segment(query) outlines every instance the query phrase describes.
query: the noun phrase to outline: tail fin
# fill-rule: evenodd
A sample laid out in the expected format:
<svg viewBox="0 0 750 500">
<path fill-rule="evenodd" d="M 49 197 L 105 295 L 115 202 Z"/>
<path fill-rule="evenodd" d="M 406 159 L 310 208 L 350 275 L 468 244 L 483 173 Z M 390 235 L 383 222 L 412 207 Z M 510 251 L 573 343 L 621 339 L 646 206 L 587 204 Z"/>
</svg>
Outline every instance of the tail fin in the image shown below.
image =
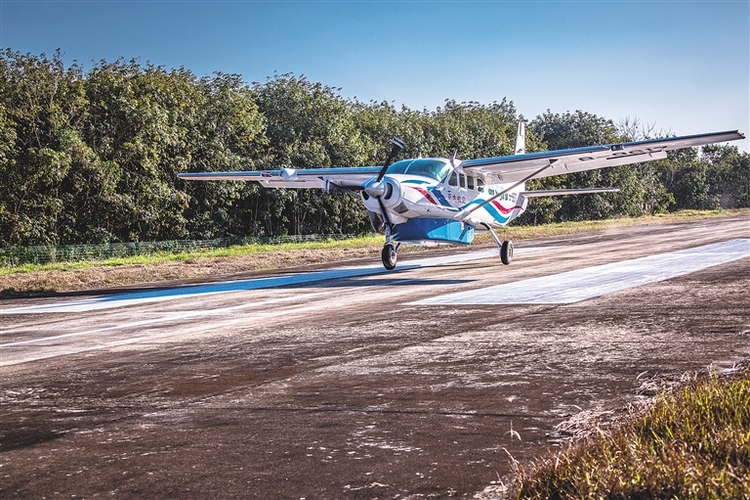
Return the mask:
<svg viewBox="0 0 750 500">
<path fill-rule="evenodd" d="M 516 141 L 515 148 L 515 154 L 517 155 L 526 153 L 525 144 L 525 121 L 521 115 L 518 121 L 518 125 Z"/>
</svg>

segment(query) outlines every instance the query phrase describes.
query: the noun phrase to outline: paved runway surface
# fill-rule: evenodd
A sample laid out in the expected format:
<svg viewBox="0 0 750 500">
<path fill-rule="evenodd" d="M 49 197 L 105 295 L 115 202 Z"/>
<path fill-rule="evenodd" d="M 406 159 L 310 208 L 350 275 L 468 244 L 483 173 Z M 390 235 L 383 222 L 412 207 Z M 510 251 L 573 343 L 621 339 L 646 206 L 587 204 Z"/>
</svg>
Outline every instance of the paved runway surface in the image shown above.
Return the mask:
<svg viewBox="0 0 750 500">
<path fill-rule="evenodd" d="M 384 272 L 375 261 L 352 268 L 278 274 L 272 277 L 102 295 L 0 301 L 0 373 L 3 381 L 0 450 L 0 493 L 4 498 L 54 496 L 160 497 L 339 498 L 471 497 L 510 472 L 509 454 L 522 461 L 542 452 L 559 440 L 554 427 L 580 410 L 616 409 L 633 401 L 642 383 L 654 376 L 700 369 L 710 364 L 724 368 L 750 355 L 750 263 L 750 222 L 746 217 L 643 226 L 519 243 L 515 262 L 502 267 L 495 249 L 450 250 L 402 260 L 396 272 Z"/>
</svg>

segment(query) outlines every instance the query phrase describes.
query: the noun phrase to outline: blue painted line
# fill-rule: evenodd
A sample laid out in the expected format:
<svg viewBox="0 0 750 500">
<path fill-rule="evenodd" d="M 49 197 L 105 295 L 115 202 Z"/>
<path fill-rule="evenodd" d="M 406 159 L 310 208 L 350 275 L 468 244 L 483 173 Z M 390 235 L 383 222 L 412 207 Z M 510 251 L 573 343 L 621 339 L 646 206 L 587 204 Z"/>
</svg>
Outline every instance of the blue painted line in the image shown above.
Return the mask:
<svg viewBox="0 0 750 500">
<path fill-rule="evenodd" d="M 81 312 L 127 306 L 213 294 L 238 292 L 307 284 L 339 279 L 384 274 L 392 275 L 401 271 L 497 256 L 497 249 L 455 254 L 447 256 L 426 258 L 410 261 L 400 262 L 396 271 L 387 271 L 381 266 L 358 266 L 264 278 L 151 290 L 110 295 L 81 300 L 49 303 L 8 309 L 0 309 L 0 315 L 8 314 L 58 313 Z"/>
</svg>

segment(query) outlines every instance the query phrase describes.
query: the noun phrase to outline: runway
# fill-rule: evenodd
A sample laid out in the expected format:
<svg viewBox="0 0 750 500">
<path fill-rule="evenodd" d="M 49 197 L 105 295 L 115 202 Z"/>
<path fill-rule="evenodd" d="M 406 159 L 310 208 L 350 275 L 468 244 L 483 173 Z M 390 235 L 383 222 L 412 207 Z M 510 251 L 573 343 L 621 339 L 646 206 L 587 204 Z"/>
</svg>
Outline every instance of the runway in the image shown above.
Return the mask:
<svg viewBox="0 0 750 500">
<path fill-rule="evenodd" d="M 554 427 L 578 411 L 617 408 L 635 400 L 644 379 L 708 367 L 726 367 L 750 355 L 750 264 L 750 222 L 744 217 L 620 228 L 582 235 L 518 242 L 514 264 L 502 267 L 494 247 L 448 250 L 402 258 L 396 272 L 385 272 L 377 261 L 356 266 L 276 275 L 116 294 L 0 301 L 0 373 L 3 378 L 0 454 L 3 498 L 51 495 L 181 497 L 304 498 L 392 498 L 414 495 L 471 497 L 510 472 L 508 453 L 522 461 L 558 442 Z"/>
<path fill-rule="evenodd" d="M 474 305 L 507 304 L 561 304 L 577 302 L 685 275 L 714 266 L 748 258 L 750 254 L 750 239 L 736 239 L 695 248 L 606 264 L 486 288 L 428 298 L 412 303 L 416 305 L 455 305 L 470 304 Z"/>
</svg>

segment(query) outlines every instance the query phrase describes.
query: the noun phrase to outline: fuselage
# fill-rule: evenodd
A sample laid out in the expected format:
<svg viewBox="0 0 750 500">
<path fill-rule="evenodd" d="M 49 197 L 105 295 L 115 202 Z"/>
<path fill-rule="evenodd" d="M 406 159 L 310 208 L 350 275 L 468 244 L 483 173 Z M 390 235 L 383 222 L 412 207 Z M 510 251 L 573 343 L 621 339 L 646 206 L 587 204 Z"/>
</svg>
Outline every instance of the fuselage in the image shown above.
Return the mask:
<svg viewBox="0 0 750 500">
<path fill-rule="evenodd" d="M 377 214 L 382 214 L 381 201 L 388 214 L 389 220 L 394 224 L 402 224 L 411 219 L 422 218 L 445 219 L 461 222 L 480 229 L 488 227 L 499 228 L 505 225 L 523 213 L 526 208 L 528 200 L 521 194 L 525 189 L 524 184 L 517 185 L 492 201 L 473 211 L 471 210 L 512 186 L 512 184 L 491 183 L 488 179 L 467 174 L 462 170 L 458 161 L 441 158 L 421 158 L 396 162 L 389 167 L 383 179 L 385 185 L 379 200 L 362 190 L 362 199 L 369 212 Z"/>
</svg>

